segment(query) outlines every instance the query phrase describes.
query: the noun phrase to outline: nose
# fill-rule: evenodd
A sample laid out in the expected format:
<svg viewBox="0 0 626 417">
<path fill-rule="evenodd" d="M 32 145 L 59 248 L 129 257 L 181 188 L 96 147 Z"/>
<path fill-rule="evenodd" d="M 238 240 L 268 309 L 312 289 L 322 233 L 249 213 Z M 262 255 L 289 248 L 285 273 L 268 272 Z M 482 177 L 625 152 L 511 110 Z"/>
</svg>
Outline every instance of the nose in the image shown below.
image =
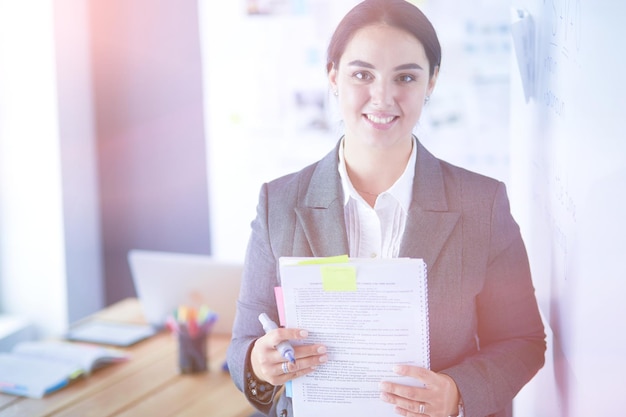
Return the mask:
<svg viewBox="0 0 626 417">
<path fill-rule="evenodd" d="M 372 84 L 370 93 L 371 99 L 373 105 L 379 108 L 383 108 L 388 107 L 392 105 L 394 100 L 394 90 L 392 85 L 387 82 L 383 80 L 378 80 Z"/>
</svg>

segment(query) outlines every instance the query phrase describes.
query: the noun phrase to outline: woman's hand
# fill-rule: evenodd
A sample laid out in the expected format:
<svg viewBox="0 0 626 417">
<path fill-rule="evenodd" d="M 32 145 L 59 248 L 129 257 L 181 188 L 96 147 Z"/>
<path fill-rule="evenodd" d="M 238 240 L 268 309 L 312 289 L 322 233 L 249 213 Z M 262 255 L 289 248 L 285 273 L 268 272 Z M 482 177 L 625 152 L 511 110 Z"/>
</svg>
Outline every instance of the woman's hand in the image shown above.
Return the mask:
<svg viewBox="0 0 626 417">
<path fill-rule="evenodd" d="M 400 375 L 412 377 L 418 379 L 425 384 L 425 387 L 415 387 L 389 382 L 381 382 L 381 400 L 395 405 L 396 414 L 413 417 L 417 416 L 446 417 L 457 414 L 460 397 L 456 384 L 450 376 L 433 372 L 427 369 L 415 366 L 399 365 L 394 368 L 394 372 Z"/>
<path fill-rule="evenodd" d="M 253 371 L 258 379 L 263 380 L 275 386 L 281 385 L 290 380 L 307 374 L 313 371 L 315 367 L 326 362 L 328 358 L 326 354 L 326 347 L 318 344 L 312 345 L 294 345 L 296 362 L 292 363 L 282 356 L 275 347 L 282 341 L 289 340 L 299 340 L 306 339 L 308 333 L 306 330 L 279 328 L 269 332 L 265 335 L 255 341 L 254 345 L 251 352 L 251 362 Z"/>
</svg>

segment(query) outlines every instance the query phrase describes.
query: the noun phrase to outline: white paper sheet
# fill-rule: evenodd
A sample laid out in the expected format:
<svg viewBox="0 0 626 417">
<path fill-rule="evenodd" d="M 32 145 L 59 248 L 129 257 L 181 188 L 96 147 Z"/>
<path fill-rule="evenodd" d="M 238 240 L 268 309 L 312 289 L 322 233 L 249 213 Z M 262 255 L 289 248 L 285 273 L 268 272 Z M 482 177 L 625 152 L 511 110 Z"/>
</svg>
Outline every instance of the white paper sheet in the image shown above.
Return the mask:
<svg viewBox="0 0 626 417">
<path fill-rule="evenodd" d="M 394 416 L 393 406 L 380 400 L 379 383 L 384 380 L 401 382 L 410 385 L 420 385 L 418 380 L 397 376 L 392 369 L 395 364 L 412 364 L 429 368 L 428 311 L 425 263 L 421 259 L 351 260 L 347 263 L 295 265 L 296 258 L 281 258 L 281 280 L 283 289 L 287 327 L 308 329 L 310 336 L 305 343 L 322 343 L 328 347 L 329 361 L 311 374 L 292 381 L 292 396 L 295 417 L 366 415 L 379 417 Z"/>
<path fill-rule="evenodd" d="M 535 94 L 535 90 L 536 86 L 535 75 L 536 60 L 535 55 L 535 30 L 533 18 L 528 11 L 521 9 L 512 9 L 512 16 L 511 33 L 513 38 L 516 56 L 526 101 L 527 103 Z"/>
</svg>

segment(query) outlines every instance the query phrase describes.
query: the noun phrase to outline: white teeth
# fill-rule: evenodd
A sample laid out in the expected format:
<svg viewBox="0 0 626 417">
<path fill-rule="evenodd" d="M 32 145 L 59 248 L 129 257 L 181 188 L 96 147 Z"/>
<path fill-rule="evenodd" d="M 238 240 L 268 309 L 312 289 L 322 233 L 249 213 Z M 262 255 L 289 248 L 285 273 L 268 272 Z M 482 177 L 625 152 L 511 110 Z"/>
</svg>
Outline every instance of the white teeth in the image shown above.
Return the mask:
<svg viewBox="0 0 626 417">
<path fill-rule="evenodd" d="M 368 113 L 367 117 L 369 120 L 375 123 L 380 124 L 386 124 L 391 122 L 394 118 L 393 116 L 387 117 L 379 117 L 369 114 Z"/>
</svg>

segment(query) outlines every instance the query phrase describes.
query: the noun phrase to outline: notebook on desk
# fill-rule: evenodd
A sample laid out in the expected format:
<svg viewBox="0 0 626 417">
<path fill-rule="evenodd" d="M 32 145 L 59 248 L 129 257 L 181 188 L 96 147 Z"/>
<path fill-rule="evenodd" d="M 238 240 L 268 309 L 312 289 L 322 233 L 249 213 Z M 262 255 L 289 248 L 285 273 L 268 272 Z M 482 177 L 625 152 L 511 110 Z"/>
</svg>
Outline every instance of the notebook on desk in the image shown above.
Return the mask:
<svg viewBox="0 0 626 417">
<path fill-rule="evenodd" d="M 236 302 L 239 292 L 243 265 L 235 262 L 220 261 L 206 255 L 202 255 L 140 250 L 131 250 L 128 255 L 129 264 L 135 289 L 147 322 L 158 328 L 163 327 L 166 319 L 180 305 L 198 307 L 204 304 L 219 315 L 212 332 L 225 334 L 231 333 L 236 309 Z"/>
</svg>

